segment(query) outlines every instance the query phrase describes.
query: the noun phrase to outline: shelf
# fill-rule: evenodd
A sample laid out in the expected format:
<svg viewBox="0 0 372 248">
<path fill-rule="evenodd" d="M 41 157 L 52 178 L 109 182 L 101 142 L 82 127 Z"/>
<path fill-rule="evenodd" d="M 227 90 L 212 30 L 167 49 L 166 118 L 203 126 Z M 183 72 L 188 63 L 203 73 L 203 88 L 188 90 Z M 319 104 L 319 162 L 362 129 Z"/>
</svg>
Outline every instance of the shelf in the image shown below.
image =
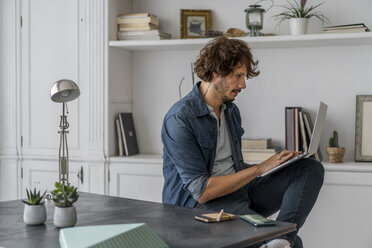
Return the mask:
<svg viewBox="0 0 372 248">
<path fill-rule="evenodd" d="M 350 162 L 338 163 L 334 163 L 322 162 L 327 172 L 347 172 L 366 173 L 372 173 L 372 163 L 370 162 Z"/>
<path fill-rule="evenodd" d="M 111 157 L 109 158 L 110 162 L 119 163 L 158 163 L 162 164 L 162 155 L 160 154 L 136 154 L 138 155 L 128 156 L 121 156 Z"/>
<path fill-rule="evenodd" d="M 350 161 L 342 163 L 334 163 L 322 162 L 326 172 L 345 172 L 368 173 L 372 173 L 372 162 L 357 162 Z M 162 164 L 162 154 L 139 154 L 131 156 L 125 157 L 127 156 L 119 157 L 110 157 L 110 162 L 119 163 L 147 163 Z M 261 163 L 258 161 L 246 161 L 247 163 L 254 164 Z"/>
<path fill-rule="evenodd" d="M 312 34 L 293 36 L 288 35 L 274 36 L 250 37 L 237 38 L 247 42 L 251 48 L 282 48 L 305 47 L 337 46 L 352 45 L 372 45 L 372 32 L 367 32 L 363 33 L 346 33 L 324 34 Z M 198 50 L 204 46 L 211 38 L 205 39 L 182 39 L 160 40 L 140 40 L 132 41 L 134 40 L 110 41 L 108 46 L 133 51 L 180 50 Z"/>
</svg>

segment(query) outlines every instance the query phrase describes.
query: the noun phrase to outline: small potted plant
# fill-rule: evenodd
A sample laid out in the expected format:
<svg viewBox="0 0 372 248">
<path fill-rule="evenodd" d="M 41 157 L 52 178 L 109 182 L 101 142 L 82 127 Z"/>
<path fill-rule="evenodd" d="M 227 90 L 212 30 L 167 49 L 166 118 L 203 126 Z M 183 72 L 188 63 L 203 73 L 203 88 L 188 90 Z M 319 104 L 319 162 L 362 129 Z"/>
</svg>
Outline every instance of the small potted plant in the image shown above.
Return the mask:
<svg viewBox="0 0 372 248">
<path fill-rule="evenodd" d="M 56 181 L 55 185 L 55 189 L 51 192 L 53 196 L 52 198 L 55 204 L 54 219 L 54 224 L 58 227 L 70 227 L 75 225 L 77 220 L 77 216 L 75 206 L 74 208 L 73 203 L 77 201 L 79 196 L 77 192 L 77 188 L 69 184 L 62 184 Z"/>
<path fill-rule="evenodd" d="M 22 200 L 25 204 L 23 218 L 25 224 L 30 225 L 40 225 L 45 223 L 46 219 L 46 209 L 44 205 L 43 198 L 46 192 L 46 191 L 42 194 L 41 195 L 40 191 L 36 192 L 36 188 L 34 188 L 34 191 L 26 189 L 27 197 L 27 202 L 26 200 Z"/>
<path fill-rule="evenodd" d="M 329 19 L 322 14 L 316 10 L 316 9 L 325 2 L 321 3 L 314 6 L 312 5 L 309 7 L 305 7 L 307 0 L 300 0 L 300 3 L 297 2 L 297 0 L 293 0 L 291 3 L 290 0 L 287 0 L 287 5 L 278 5 L 284 9 L 284 11 L 274 16 L 277 21 L 279 21 L 279 26 L 284 20 L 289 20 L 291 34 L 294 35 L 306 34 L 307 32 L 308 20 L 313 17 L 318 19 L 323 22 L 330 23 Z"/>
<path fill-rule="evenodd" d="M 328 161 L 331 163 L 339 163 L 343 162 L 343 158 L 345 153 L 345 148 L 343 147 L 339 147 L 338 142 L 338 135 L 337 131 L 333 131 L 333 135 L 329 140 L 329 147 L 326 147 L 326 151 L 328 156 Z"/>
</svg>

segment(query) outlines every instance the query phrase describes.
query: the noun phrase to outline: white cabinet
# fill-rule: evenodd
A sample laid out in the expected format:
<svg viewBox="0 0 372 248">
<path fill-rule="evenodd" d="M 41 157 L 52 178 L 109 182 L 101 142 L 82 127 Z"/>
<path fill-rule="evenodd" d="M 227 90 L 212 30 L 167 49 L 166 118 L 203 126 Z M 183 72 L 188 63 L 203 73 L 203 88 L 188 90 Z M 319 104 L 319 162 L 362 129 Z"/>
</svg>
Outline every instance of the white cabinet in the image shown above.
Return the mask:
<svg viewBox="0 0 372 248">
<path fill-rule="evenodd" d="M 19 187 L 18 186 L 20 183 L 21 173 L 20 168 L 18 165 L 17 160 L 11 159 L 1 159 L 0 162 L 0 201 L 14 200 L 17 199 L 18 191 Z"/>
<path fill-rule="evenodd" d="M 372 195 L 372 163 L 363 164 L 363 163 L 354 164 L 348 163 L 339 165 L 326 163 L 326 168 L 325 181 L 317 202 L 304 225 L 300 231 L 299 235 L 301 236 L 306 247 L 313 248 L 328 247 L 349 248 L 347 247 L 363 248 L 371 246 L 371 237 L 372 233 L 368 219 L 369 214 L 372 208 L 372 198 L 368 196 Z"/>
<path fill-rule="evenodd" d="M 35 187 L 39 190 L 46 190 L 51 191 L 54 187 L 56 181 L 58 181 L 58 161 L 52 160 L 29 160 L 23 162 L 22 173 L 22 190 L 21 196 L 25 197 L 25 190 L 26 188 L 30 189 Z M 89 192 L 99 194 L 105 194 L 105 173 L 104 168 L 101 163 L 93 162 L 86 162 L 70 161 L 69 166 L 69 182 L 76 187 L 78 187 L 78 191 Z"/>
<path fill-rule="evenodd" d="M 35 188 L 42 191 L 46 190 L 50 192 L 54 189 L 55 182 L 58 181 L 58 161 L 42 161 L 25 161 L 23 164 L 23 188 L 31 189 Z M 76 163 L 70 163 L 69 167 L 69 182 L 80 190 L 83 188 L 84 176 L 84 171 L 83 167 Z M 22 192 L 22 197 L 26 196 L 26 192 L 24 189 Z"/>
<path fill-rule="evenodd" d="M 111 158 L 110 165 L 110 180 L 109 184 L 110 190 L 110 195 L 156 202 L 162 202 L 162 189 L 164 181 L 162 173 L 162 160 L 160 156 L 154 155 L 136 155 L 129 158 L 121 158 L 119 157 Z"/>
</svg>

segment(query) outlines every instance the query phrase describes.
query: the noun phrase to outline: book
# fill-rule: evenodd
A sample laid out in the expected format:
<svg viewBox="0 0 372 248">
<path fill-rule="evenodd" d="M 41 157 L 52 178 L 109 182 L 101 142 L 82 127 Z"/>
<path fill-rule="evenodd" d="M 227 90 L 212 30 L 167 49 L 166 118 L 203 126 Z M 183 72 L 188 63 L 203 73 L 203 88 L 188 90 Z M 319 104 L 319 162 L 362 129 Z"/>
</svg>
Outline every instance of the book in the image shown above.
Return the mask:
<svg viewBox="0 0 372 248">
<path fill-rule="evenodd" d="M 144 13 L 139 13 L 123 14 L 122 14 L 117 17 L 126 18 L 141 18 L 153 16 L 157 17 L 156 16 L 152 14 L 147 12 L 142 12 Z"/>
<path fill-rule="evenodd" d="M 286 150 L 294 150 L 293 133 L 293 108 L 289 107 L 286 107 L 285 110 L 285 146 Z"/>
<path fill-rule="evenodd" d="M 134 123 L 133 117 L 132 113 L 120 113 L 119 115 L 119 119 L 121 130 L 123 140 L 124 148 L 125 153 L 124 151 L 125 156 L 129 156 L 134 155 L 139 153 L 139 150 L 137 140 Z"/>
<path fill-rule="evenodd" d="M 255 148 L 266 149 L 270 146 L 271 140 L 270 138 L 262 138 L 258 139 L 246 138 L 242 138 L 241 143 L 242 141 L 242 148 Z"/>
<path fill-rule="evenodd" d="M 339 29 L 343 29 L 358 28 L 367 28 L 367 26 L 363 23 L 358 23 L 354 24 L 348 24 L 344 25 L 328 26 L 324 27 L 323 30 Z"/>
<path fill-rule="evenodd" d="M 161 238 L 144 223 L 137 223 L 133 224 L 126 224 L 106 225 L 86 226 L 67 228 L 60 229 L 59 240 L 61 248 L 92 247 L 90 248 L 108 247 L 112 248 L 131 247 L 135 248 L 146 247 L 150 247 L 165 248 L 169 247 Z"/>
<path fill-rule="evenodd" d="M 217 222 L 217 215 L 218 217 L 219 213 L 210 213 L 208 214 L 195 215 L 197 216 L 193 217 L 197 220 L 210 223 L 211 222 Z M 224 221 L 231 220 L 235 219 L 235 215 L 227 213 L 223 213 L 220 219 L 220 221 Z"/>
<path fill-rule="evenodd" d="M 278 148 L 266 148 L 268 149 L 262 148 L 242 148 L 242 152 L 275 152 L 279 150 Z"/>
<path fill-rule="evenodd" d="M 269 151 L 265 152 L 259 151 L 253 152 L 255 151 L 242 151 L 242 153 L 244 161 L 263 161 L 269 158 L 277 152 L 274 151 Z"/>
<path fill-rule="evenodd" d="M 301 111 L 301 107 L 285 107 L 285 144 L 286 150 L 298 151 L 302 150 L 302 145 L 300 145 L 302 141 L 299 131 L 299 111 Z"/>
<path fill-rule="evenodd" d="M 119 31 L 129 31 L 146 30 L 156 30 L 158 29 L 158 25 L 156 25 L 149 23 L 138 23 L 134 24 L 119 24 Z"/>
<path fill-rule="evenodd" d="M 117 19 L 117 24 L 125 24 L 142 23 L 150 23 L 155 25 L 159 25 L 159 21 L 157 17 L 153 15 L 149 15 L 151 16 L 144 16 L 146 17 L 140 16 L 119 16 Z"/>
<path fill-rule="evenodd" d="M 158 30 L 145 30 L 143 31 L 124 31 L 118 32 L 118 40 L 155 40 L 170 39 L 171 37 L 171 35 L 167 33 L 162 32 Z"/>
<path fill-rule="evenodd" d="M 121 37 L 123 36 L 118 36 L 118 40 L 165 40 L 170 39 L 169 37 L 165 36 L 129 36 Z"/>
<path fill-rule="evenodd" d="M 335 29 L 327 30 L 323 30 L 323 33 L 352 33 L 365 32 L 369 32 L 369 29 L 367 28 L 349 28 L 345 29 Z"/>
<path fill-rule="evenodd" d="M 295 151 L 300 151 L 300 147 L 299 145 L 300 141 L 299 136 L 299 123 L 298 125 L 299 117 L 299 107 L 295 107 L 294 110 L 294 137 Z"/>
<path fill-rule="evenodd" d="M 120 156 L 124 156 L 124 153 L 123 142 L 121 130 L 119 118 L 117 116 L 115 119 L 115 127 L 116 133 L 117 155 Z"/>
<path fill-rule="evenodd" d="M 302 150 L 303 152 L 307 152 L 308 150 L 308 142 L 307 140 L 305 128 L 303 118 L 303 113 L 301 110 L 299 113 L 299 122 L 300 132 L 302 140 Z"/>
</svg>

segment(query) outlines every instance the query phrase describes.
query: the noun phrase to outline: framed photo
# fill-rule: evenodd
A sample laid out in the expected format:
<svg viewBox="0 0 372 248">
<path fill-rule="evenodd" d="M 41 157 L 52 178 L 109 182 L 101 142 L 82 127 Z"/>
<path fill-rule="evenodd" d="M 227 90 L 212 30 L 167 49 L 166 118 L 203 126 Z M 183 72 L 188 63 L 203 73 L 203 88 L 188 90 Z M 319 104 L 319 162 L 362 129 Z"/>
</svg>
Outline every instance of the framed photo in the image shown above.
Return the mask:
<svg viewBox="0 0 372 248">
<path fill-rule="evenodd" d="M 196 38 L 202 38 L 206 37 L 206 32 L 207 30 L 211 30 L 212 27 L 211 10 L 199 10 L 185 9 L 181 9 L 180 12 L 180 25 L 181 39 Z"/>
<path fill-rule="evenodd" d="M 356 118 L 355 129 L 356 127 L 355 136 L 355 161 L 372 161 L 372 95 L 356 95 Z"/>
</svg>

